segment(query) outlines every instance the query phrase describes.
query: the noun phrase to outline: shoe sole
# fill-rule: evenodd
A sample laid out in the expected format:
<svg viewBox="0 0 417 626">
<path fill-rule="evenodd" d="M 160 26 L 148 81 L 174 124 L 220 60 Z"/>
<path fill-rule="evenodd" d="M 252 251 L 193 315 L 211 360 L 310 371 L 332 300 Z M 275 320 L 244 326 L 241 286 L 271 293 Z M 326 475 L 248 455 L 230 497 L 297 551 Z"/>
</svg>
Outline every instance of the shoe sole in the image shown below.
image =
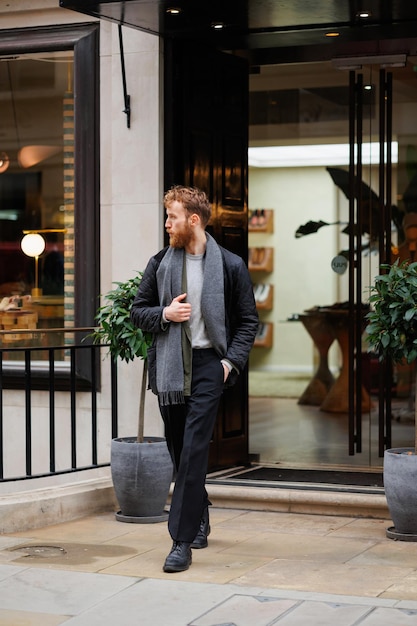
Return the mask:
<svg viewBox="0 0 417 626">
<path fill-rule="evenodd" d="M 165 567 L 164 565 L 163 570 L 166 573 L 176 573 L 188 570 L 191 564 L 191 562 L 185 567 L 174 567 L 176 566 L 169 567 L 171 566 Z"/>
</svg>

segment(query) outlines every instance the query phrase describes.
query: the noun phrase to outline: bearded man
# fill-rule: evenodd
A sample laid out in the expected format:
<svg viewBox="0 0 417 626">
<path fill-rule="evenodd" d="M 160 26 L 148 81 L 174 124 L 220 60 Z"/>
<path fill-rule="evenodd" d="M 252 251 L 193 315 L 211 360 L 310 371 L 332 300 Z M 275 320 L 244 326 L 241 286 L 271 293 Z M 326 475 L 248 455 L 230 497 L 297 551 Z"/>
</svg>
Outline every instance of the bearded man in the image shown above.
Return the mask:
<svg viewBox="0 0 417 626">
<path fill-rule="evenodd" d="M 131 318 L 136 326 L 153 334 L 154 342 L 148 353 L 149 387 L 157 395 L 167 443 L 175 470 L 175 483 L 169 515 L 168 527 L 173 543 L 163 567 L 164 572 L 179 572 L 188 569 L 192 561 L 192 548 L 206 548 L 210 531 L 209 516 L 209 500 L 205 485 L 210 441 L 212 436 L 223 387 L 233 384 L 245 366 L 258 329 L 258 318 L 250 275 L 242 258 L 219 246 L 205 230 L 211 216 L 211 206 L 205 193 L 193 187 L 174 186 L 164 196 L 166 219 L 165 225 L 170 244 L 149 260 L 131 310 Z"/>
</svg>

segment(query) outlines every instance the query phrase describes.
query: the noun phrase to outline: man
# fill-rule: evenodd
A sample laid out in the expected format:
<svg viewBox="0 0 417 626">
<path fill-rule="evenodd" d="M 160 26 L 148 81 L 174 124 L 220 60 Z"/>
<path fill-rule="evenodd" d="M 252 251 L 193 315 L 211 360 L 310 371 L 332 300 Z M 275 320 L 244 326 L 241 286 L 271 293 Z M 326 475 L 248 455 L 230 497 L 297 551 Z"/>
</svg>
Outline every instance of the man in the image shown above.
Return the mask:
<svg viewBox="0 0 417 626">
<path fill-rule="evenodd" d="M 208 507 L 210 503 L 205 485 L 209 448 L 223 386 L 233 384 L 246 363 L 258 328 L 258 319 L 251 281 L 247 268 L 241 258 L 218 245 L 205 229 L 211 215 L 211 208 L 206 194 L 196 188 L 175 186 L 165 194 L 164 201 L 167 216 L 165 226 L 169 236 L 170 245 L 151 258 L 144 272 L 142 280 L 131 310 L 131 318 L 135 325 L 154 334 L 154 342 L 148 353 L 149 387 L 157 394 L 168 446 L 176 473 L 175 485 L 169 515 L 168 528 L 174 544 L 164 563 L 164 572 L 178 572 L 188 569 L 192 561 L 191 548 L 205 548 L 210 531 Z"/>
</svg>

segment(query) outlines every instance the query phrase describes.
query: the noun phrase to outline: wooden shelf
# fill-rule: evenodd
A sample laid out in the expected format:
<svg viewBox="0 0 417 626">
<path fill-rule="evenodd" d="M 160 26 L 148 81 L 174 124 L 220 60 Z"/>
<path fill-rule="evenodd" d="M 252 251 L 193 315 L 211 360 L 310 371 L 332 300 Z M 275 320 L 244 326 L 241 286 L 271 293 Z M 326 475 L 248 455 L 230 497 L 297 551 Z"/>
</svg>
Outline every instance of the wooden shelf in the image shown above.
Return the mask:
<svg viewBox="0 0 417 626">
<path fill-rule="evenodd" d="M 269 322 L 264 322 L 266 323 L 261 322 L 259 326 L 259 330 L 255 338 L 254 347 L 261 347 L 268 348 L 272 347 L 273 343 L 273 324 Z"/>
<path fill-rule="evenodd" d="M 273 209 L 253 209 L 249 211 L 249 215 L 248 228 L 250 232 L 258 232 L 273 233 Z"/>
<path fill-rule="evenodd" d="M 268 312 L 273 310 L 274 300 L 274 286 L 267 282 L 267 278 L 262 276 L 262 272 L 267 273 L 273 272 L 274 266 L 274 247 L 258 246 L 261 240 L 267 242 L 271 241 L 255 235 L 254 239 L 248 238 L 252 244 L 249 248 L 248 261 L 248 268 L 251 273 L 256 307 L 260 315 L 260 320 L 258 332 L 255 339 L 254 347 L 261 348 L 271 348 L 273 345 L 273 323 L 262 320 L 262 311 Z M 249 231 L 252 233 L 273 233 L 273 209 L 257 209 L 249 211 Z"/>
<path fill-rule="evenodd" d="M 273 285 L 261 283 L 262 284 L 254 284 L 254 294 L 255 298 L 256 306 L 258 310 L 272 310 L 273 306 Z"/>
<path fill-rule="evenodd" d="M 37 313 L 30 310 L 24 310 L 11 310 L 0 313 L 0 329 L 8 332 L 1 336 L 0 342 L 7 343 L 17 341 L 26 341 L 33 336 L 29 333 L 14 333 L 10 331 L 25 329 L 34 330 L 37 328 L 38 317 Z"/>
<path fill-rule="evenodd" d="M 271 247 L 250 247 L 249 250 L 249 254 L 248 267 L 249 271 L 253 272 L 257 271 L 272 272 L 273 268 L 273 259 L 274 249 Z"/>
</svg>

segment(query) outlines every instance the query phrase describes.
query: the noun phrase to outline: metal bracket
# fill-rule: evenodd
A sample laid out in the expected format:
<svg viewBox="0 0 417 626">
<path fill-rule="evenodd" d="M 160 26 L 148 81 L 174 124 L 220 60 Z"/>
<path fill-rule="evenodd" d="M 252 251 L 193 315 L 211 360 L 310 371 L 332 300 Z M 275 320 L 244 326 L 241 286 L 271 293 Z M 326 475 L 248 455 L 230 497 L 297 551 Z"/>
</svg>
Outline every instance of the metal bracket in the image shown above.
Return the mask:
<svg viewBox="0 0 417 626">
<path fill-rule="evenodd" d="M 126 79 L 123 44 L 122 27 L 119 23 L 118 25 L 121 64 L 122 77 L 124 100 L 124 105 L 125 107 L 123 111 L 127 117 L 127 127 L 130 128 L 130 119 L 131 115 L 130 100 L 130 95 L 127 94 Z"/>
</svg>

